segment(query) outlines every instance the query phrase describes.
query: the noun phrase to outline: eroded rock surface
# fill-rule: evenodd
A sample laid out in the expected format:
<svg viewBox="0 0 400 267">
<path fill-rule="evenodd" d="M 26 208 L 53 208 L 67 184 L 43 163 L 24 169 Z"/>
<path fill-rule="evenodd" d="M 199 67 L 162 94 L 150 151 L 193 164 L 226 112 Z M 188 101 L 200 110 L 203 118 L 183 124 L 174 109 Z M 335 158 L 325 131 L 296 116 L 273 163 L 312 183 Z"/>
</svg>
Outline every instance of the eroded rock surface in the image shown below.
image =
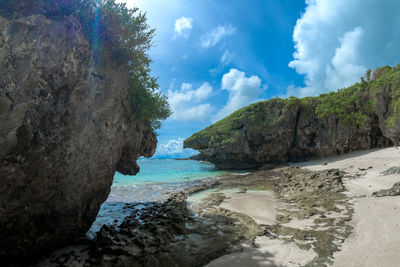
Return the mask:
<svg viewBox="0 0 400 267">
<path fill-rule="evenodd" d="M 54 252 L 50 257 L 43 259 L 33 266 L 58 266 L 63 264 L 70 266 L 203 266 L 213 259 L 235 250 L 237 245 L 242 242 L 252 243 L 256 235 L 261 234 L 261 228 L 248 216 L 218 207 L 220 203 L 214 200 L 213 196 L 203 202 L 200 209 L 190 209 L 186 200 L 187 194 L 204 189 L 215 184 L 206 184 L 193 190 L 189 189 L 172 195 L 169 199 L 163 202 L 152 202 L 126 203 L 124 207 L 132 212 L 122 223 L 117 226 L 111 226 L 104 225 L 96 235 L 96 239 Z"/>
<path fill-rule="evenodd" d="M 101 58 L 94 60 L 89 42 L 85 37 L 77 20 L 71 17 L 57 17 L 47 18 L 41 14 L 15 19 L 0 18 L 0 240 L 0 258 L 9 259 L 15 256 L 26 256 L 69 242 L 87 231 L 94 220 L 101 204 L 108 196 L 115 171 L 133 175 L 140 170 L 135 160 L 141 156 L 150 156 L 154 153 L 157 140 L 151 126 L 134 117 L 128 101 L 128 76 L 126 66 L 118 64 L 105 50 Z"/>
<path fill-rule="evenodd" d="M 379 197 L 394 196 L 399 196 L 400 194 L 400 182 L 393 184 L 392 188 L 388 189 L 381 190 L 373 193 L 373 196 Z"/>
<path fill-rule="evenodd" d="M 395 167 L 391 167 L 380 173 L 383 175 L 400 175 L 400 166 L 393 166 Z"/>
</svg>

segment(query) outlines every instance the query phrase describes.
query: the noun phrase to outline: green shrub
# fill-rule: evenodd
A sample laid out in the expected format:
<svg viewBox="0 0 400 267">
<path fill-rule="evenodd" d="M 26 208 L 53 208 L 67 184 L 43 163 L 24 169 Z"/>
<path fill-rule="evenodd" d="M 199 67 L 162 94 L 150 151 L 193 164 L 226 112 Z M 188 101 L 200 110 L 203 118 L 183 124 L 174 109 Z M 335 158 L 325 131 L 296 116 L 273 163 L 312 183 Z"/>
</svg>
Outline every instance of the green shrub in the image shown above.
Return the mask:
<svg viewBox="0 0 400 267">
<path fill-rule="evenodd" d="M 369 116 L 373 108 L 369 99 L 369 93 L 366 87 L 367 82 L 365 81 L 361 83 L 357 83 L 349 88 L 339 90 L 336 92 L 331 92 L 327 94 L 323 94 L 318 97 L 318 103 L 315 110 L 317 115 L 318 116 L 323 118 L 333 114 L 337 115 L 343 122 L 344 126 L 361 126 L 369 120 Z"/>
</svg>

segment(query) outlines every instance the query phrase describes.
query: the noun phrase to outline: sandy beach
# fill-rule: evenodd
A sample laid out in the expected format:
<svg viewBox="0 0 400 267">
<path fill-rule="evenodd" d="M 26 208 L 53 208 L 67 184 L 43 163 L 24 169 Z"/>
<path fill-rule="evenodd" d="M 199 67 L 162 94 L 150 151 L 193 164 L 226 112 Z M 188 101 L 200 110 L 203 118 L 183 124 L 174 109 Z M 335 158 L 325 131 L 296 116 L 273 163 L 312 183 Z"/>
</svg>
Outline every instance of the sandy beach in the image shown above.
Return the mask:
<svg viewBox="0 0 400 267">
<path fill-rule="evenodd" d="M 350 226 L 351 234 L 345 238 L 340 238 L 331 242 L 338 246 L 332 256 L 327 257 L 328 260 L 324 263 L 313 262 L 311 266 L 322 266 L 326 265 L 341 266 L 399 266 L 400 256 L 398 252 L 400 248 L 400 196 L 375 197 L 371 193 L 384 189 L 390 189 L 395 183 L 400 182 L 400 173 L 381 174 L 392 167 L 400 166 L 400 151 L 393 148 L 376 150 L 359 151 L 341 156 L 293 164 L 291 166 L 313 171 L 320 171 L 334 169 L 338 169 L 345 172 L 342 180 L 345 188 L 344 193 L 352 215 L 346 227 Z M 316 256 L 317 249 L 314 244 L 306 249 L 293 242 L 288 242 L 284 236 L 273 237 L 265 236 L 256 236 L 253 245 L 243 244 L 241 250 L 221 257 L 210 262 L 207 266 L 301 266 L 311 262 Z M 276 219 L 280 212 L 283 204 L 269 191 L 249 191 L 245 193 L 227 193 L 226 198 L 220 207 L 248 215 L 259 224 L 270 224 L 277 223 Z M 324 231 L 323 225 L 316 225 L 318 216 L 312 215 L 307 218 L 293 218 L 288 222 L 277 222 L 281 225 L 302 231 L 313 228 L 317 231 Z M 338 212 L 327 212 L 326 216 L 336 220 L 349 214 L 337 204 Z"/>
<path fill-rule="evenodd" d="M 354 208 L 354 215 L 351 223 L 354 228 L 353 234 L 344 242 L 342 250 L 334 254 L 335 260 L 333 266 L 399 266 L 400 258 L 400 196 L 390 196 L 379 198 L 372 196 L 372 193 L 379 190 L 391 188 L 396 182 L 400 182 L 400 173 L 387 175 L 382 175 L 383 172 L 391 167 L 396 167 L 400 166 L 400 151 L 393 148 L 386 148 L 386 149 L 356 152 L 342 157 L 328 159 L 310 162 L 299 165 L 312 170 L 320 170 L 330 168 L 339 168 L 344 170 L 352 176 L 356 176 L 360 174 L 359 178 L 353 179 L 345 179 L 344 183 L 348 191 L 346 194 L 353 198 Z"/>
</svg>

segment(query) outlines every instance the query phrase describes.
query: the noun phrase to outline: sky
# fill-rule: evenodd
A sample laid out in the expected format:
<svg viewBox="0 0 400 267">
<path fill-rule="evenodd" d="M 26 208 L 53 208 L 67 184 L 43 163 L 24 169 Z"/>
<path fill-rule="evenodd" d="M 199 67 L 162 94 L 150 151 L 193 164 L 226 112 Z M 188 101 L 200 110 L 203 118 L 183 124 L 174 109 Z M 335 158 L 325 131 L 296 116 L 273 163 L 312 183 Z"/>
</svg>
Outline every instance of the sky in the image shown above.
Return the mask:
<svg viewBox="0 0 400 267">
<path fill-rule="evenodd" d="M 153 46 L 150 50 L 152 75 L 159 77 L 160 90 L 168 97 L 173 112 L 172 116 L 162 123 L 162 128 L 158 132 L 158 145 L 155 157 L 187 157 L 196 152 L 182 147 L 183 140 L 198 131 L 227 116 L 237 109 L 258 101 L 278 97 L 295 96 L 299 97 L 312 96 L 346 87 L 359 80 L 366 70 L 385 65 L 397 65 L 400 61 L 400 1 L 395 0 L 225 0 L 118 0 L 147 13 L 149 27 L 156 29 Z"/>
</svg>

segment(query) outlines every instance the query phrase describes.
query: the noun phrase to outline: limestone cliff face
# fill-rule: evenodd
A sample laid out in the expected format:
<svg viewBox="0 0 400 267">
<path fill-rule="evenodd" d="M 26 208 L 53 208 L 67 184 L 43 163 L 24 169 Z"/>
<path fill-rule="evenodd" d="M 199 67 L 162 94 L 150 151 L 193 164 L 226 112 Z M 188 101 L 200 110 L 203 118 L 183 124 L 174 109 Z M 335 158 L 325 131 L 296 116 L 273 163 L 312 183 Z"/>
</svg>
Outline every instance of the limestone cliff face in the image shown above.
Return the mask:
<svg viewBox="0 0 400 267">
<path fill-rule="evenodd" d="M 57 17 L 49 19 L 40 14 L 12 20 L 0 17 L 0 259 L 6 259 L 28 255 L 63 244 L 85 233 L 90 227 L 96 216 L 100 206 L 109 194 L 115 170 L 127 174 L 135 174 L 140 170 L 135 160 L 141 156 L 151 156 L 155 150 L 157 141 L 151 125 L 135 118 L 128 102 L 128 76 L 126 66 L 117 64 L 107 52 L 98 60 L 93 59 L 89 43 L 82 32 L 80 24 L 73 17 Z"/>
<path fill-rule="evenodd" d="M 235 112 L 226 118 L 186 139 L 183 146 L 199 150 L 200 154 L 194 158 L 212 162 L 221 168 L 236 169 L 257 167 L 262 165 L 324 157 L 342 154 L 357 150 L 389 146 L 398 143 L 400 139 L 400 66 L 394 68 L 390 68 L 377 79 L 357 84 L 341 91 L 312 98 L 273 99 L 251 105 Z"/>
</svg>

